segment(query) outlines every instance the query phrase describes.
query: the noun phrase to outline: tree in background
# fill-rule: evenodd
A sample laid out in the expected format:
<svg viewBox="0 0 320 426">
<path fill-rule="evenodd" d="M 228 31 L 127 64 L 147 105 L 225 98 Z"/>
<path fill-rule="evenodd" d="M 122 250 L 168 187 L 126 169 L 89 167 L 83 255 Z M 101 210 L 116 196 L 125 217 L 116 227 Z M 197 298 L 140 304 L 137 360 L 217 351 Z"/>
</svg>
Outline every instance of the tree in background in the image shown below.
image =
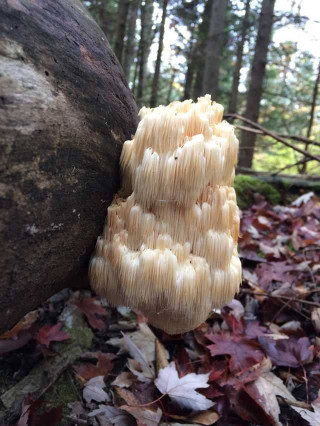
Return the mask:
<svg viewBox="0 0 320 426">
<path fill-rule="evenodd" d="M 163 42 L 165 30 L 165 24 L 167 13 L 168 0 L 163 0 L 162 16 L 160 28 L 159 39 L 158 49 L 153 80 L 152 85 L 152 91 L 150 101 L 150 105 L 151 107 L 155 107 L 157 103 L 157 95 L 160 75 L 161 59 L 163 47 Z"/>
<path fill-rule="evenodd" d="M 206 51 L 204 67 L 204 72 L 202 86 L 202 94 L 211 94 L 213 99 L 217 99 L 218 95 L 218 84 L 221 53 L 222 51 L 226 12 L 228 0 L 214 0 L 211 10 L 210 23 L 208 36 L 206 46 Z"/>
<path fill-rule="evenodd" d="M 147 67 L 148 59 L 153 38 L 152 27 L 152 18 L 154 9 L 152 0 L 145 0 L 141 3 L 140 20 L 141 24 L 138 58 L 138 66 L 139 70 L 138 75 L 138 80 L 137 91 L 136 96 L 138 105 L 142 106 L 145 86 L 145 82 L 147 73 Z"/>
<path fill-rule="evenodd" d="M 278 43 L 276 35 L 284 27 L 302 28 L 307 19 L 300 15 L 300 1 L 288 2 L 288 10 L 278 10 L 273 14 L 275 0 L 239 0 L 231 2 L 224 0 L 170 0 L 169 6 L 162 0 L 82 0 L 106 34 L 123 65 L 124 72 L 139 106 L 165 104 L 178 99 L 194 99 L 206 93 L 211 93 L 214 99 L 227 106 L 226 111 L 245 115 L 254 122 L 258 120 L 265 127 L 281 133 L 301 135 L 317 138 L 319 131 L 317 124 L 317 67 L 315 57 L 309 52 L 302 50 L 298 44 L 288 40 Z M 282 145 L 276 144 L 266 137 L 243 131 L 241 136 L 240 165 L 251 166 L 255 169 L 272 170 L 280 169 L 287 164 L 297 162 L 302 159 L 301 155 Z M 315 162 L 306 162 L 290 169 L 291 173 L 313 171 Z M 296 145 L 317 154 L 318 148 L 305 142 L 295 141 Z M 276 43 L 271 42 L 271 30 L 275 36 Z"/>
<path fill-rule="evenodd" d="M 138 14 L 138 11 L 141 0 L 131 0 L 129 4 L 128 19 L 127 28 L 126 41 L 124 53 L 123 66 L 124 74 L 128 82 L 130 80 L 130 76 L 131 66 L 134 60 L 136 53 L 136 26 Z"/>
<path fill-rule="evenodd" d="M 263 83 L 267 61 L 267 57 L 271 35 L 275 0 L 263 0 L 260 14 L 258 32 L 256 41 L 255 50 L 250 76 L 250 81 L 245 112 L 245 116 L 254 122 L 257 122 L 259 117 L 260 103 L 262 96 Z M 238 163 L 240 167 L 251 168 L 254 154 L 254 149 L 256 137 L 255 133 L 242 132 L 239 157 L 239 161 Z"/>
<path fill-rule="evenodd" d="M 236 61 L 233 74 L 232 88 L 229 102 L 228 113 L 236 113 L 237 111 L 238 98 L 239 90 L 240 74 L 243 63 L 244 47 L 250 23 L 249 20 L 250 4 L 250 0 L 245 0 L 245 14 L 242 23 L 242 27 L 240 37 L 238 41 L 237 46 Z"/>
<path fill-rule="evenodd" d="M 117 21 L 115 37 L 115 44 L 114 51 L 120 63 L 122 64 L 122 58 L 124 46 L 125 33 L 126 29 L 126 24 L 128 15 L 129 5 L 129 0 L 119 0 L 117 17 Z"/>
</svg>

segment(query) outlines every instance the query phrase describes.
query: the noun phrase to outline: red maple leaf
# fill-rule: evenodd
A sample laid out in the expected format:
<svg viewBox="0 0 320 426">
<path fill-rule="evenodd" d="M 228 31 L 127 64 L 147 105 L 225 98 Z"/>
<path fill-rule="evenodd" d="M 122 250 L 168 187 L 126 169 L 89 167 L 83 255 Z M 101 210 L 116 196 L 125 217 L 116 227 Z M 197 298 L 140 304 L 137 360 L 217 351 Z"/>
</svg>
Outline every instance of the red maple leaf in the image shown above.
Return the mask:
<svg viewBox="0 0 320 426">
<path fill-rule="evenodd" d="M 94 377 L 100 376 L 104 376 L 109 373 L 112 369 L 113 365 L 111 361 L 111 357 L 107 354 L 99 354 L 98 361 L 96 365 L 89 363 L 85 363 L 78 366 L 73 367 L 77 374 L 79 376 L 85 380 L 88 380 Z"/>
<path fill-rule="evenodd" d="M 304 337 L 298 339 L 294 338 L 286 339 L 275 340 L 271 338 L 261 336 L 259 338 L 259 342 L 263 348 L 266 353 L 270 358 L 273 363 L 278 366 L 284 366 L 296 368 L 308 363 L 312 362 L 313 358 L 313 352 L 312 347 L 308 338 Z"/>
<path fill-rule="evenodd" d="M 55 325 L 54 326 L 46 325 L 40 328 L 36 335 L 34 337 L 37 342 L 44 346 L 48 348 L 51 342 L 54 341 L 63 341 L 70 338 L 70 336 L 65 332 L 61 330 L 63 324 L 59 323 Z"/>
<path fill-rule="evenodd" d="M 262 361 L 265 356 L 258 343 L 245 337 L 222 332 L 221 334 L 209 334 L 205 335 L 215 344 L 207 346 L 212 356 L 223 355 L 230 355 L 229 367 L 231 371 L 242 371 Z"/>
<path fill-rule="evenodd" d="M 83 312 L 87 319 L 91 327 L 96 329 L 101 330 L 105 328 L 105 322 L 97 317 L 97 315 L 103 316 L 107 316 L 107 311 L 101 306 L 96 298 L 85 298 L 80 301 L 75 301 L 74 304 Z"/>
</svg>

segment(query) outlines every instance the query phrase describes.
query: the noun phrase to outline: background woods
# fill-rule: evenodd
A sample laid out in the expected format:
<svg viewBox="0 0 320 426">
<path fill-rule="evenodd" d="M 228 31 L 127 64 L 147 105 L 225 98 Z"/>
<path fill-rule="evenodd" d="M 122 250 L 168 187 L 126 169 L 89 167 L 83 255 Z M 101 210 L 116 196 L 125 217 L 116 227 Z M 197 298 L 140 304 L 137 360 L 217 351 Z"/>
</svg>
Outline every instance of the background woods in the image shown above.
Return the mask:
<svg viewBox="0 0 320 426">
<path fill-rule="evenodd" d="M 302 173 L 315 175 L 319 173 L 319 145 L 315 142 L 320 139 L 318 90 L 319 80 L 319 60 L 317 52 L 317 35 L 318 19 L 310 3 L 299 0 L 182 0 L 83 0 L 84 5 L 88 8 L 105 33 L 122 66 L 127 79 L 139 106 L 153 106 L 183 99 L 195 98 L 209 92 L 214 99 L 225 106 L 226 118 L 234 120 L 229 114 L 236 113 L 284 137 L 288 145 L 265 134 L 247 122 L 233 121 L 239 130 L 240 147 L 239 166 L 242 170 L 250 168 L 275 173 L 285 171 L 290 174 Z"/>
</svg>

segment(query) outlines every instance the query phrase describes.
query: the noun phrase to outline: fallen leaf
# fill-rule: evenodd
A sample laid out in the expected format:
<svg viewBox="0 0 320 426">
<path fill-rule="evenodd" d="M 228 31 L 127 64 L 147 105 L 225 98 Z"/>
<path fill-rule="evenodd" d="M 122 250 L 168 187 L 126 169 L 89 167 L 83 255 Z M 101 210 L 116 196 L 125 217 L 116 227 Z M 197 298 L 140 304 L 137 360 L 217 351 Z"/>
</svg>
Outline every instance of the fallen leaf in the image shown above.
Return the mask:
<svg viewBox="0 0 320 426">
<path fill-rule="evenodd" d="M 67 333 L 61 330 L 63 324 L 59 323 L 53 326 L 47 325 L 46 325 L 40 328 L 36 335 L 34 337 L 37 342 L 44 346 L 48 348 L 51 342 L 54 341 L 63 341 L 69 339 L 70 337 Z"/>
<path fill-rule="evenodd" d="M 54 426 L 59 425 L 63 417 L 63 412 L 62 414 L 63 406 L 61 405 L 58 407 L 54 407 L 48 411 L 46 411 L 36 418 L 36 420 L 32 422 L 31 426 L 45 426 L 43 425 L 50 426 Z"/>
<path fill-rule="evenodd" d="M 314 328 L 317 334 L 320 335 L 320 308 L 314 308 L 312 311 L 311 317 Z"/>
<path fill-rule="evenodd" d="M 303 419 L 309 422 L 310 426 L 319 426 L 320 424 L 320 404 L 318 404 L 312 403 L 311 405 L 314 410 L 313 412 L 309 410 L 297 408 L 298 407 L 293 407 L 301 416 Z"/>
<path fill-rule="evenodd" d="M 88 416 L 90 417 L 97 416 L 102 416 L 107 420 L 113 425 L 118 426 L 132 426 L 136 424 L 133 418 L 126 412 L 118 408 L 110 406 L 104 405 L 99 405 L 99 408 L 90 412 Z"/>
<path fill-rule="evenodd" d="M 231 355 L 229 366 L 231 371 L 240 371 L 259 363 L 263 360 L 264 354 L 259 345 L 256 341 L 238 335 L 222 333 L 223 334 L 212 334 L 208 333 L 206 337 L 216 344 L 207 346 L 212 356 L 221 355 Z"/>
<path fill-rule="evenodd" d="M 144 323 L 140 323 L 137 331 L 130 333 L 126 333 L 126 336 L 130 338 L 130 339 L 138 348 L 143 354 L 148 363 L 154 362 L 155 358 L 155 343 L 156 337 L 149 327 Z M 112 345 L 117 346 L 121 349 L 120 353 L 126 352 L 128 349 L 126 342 L 124 338 L 112 338 L 107 341 L 107 343 Z M 168 354 L 166 350 L 166 355 L 168 358 Z"/>
<path fill-rule="evenodd" d="M 267 372 L 262 375 L 251 385 L 247 386 L 247 391 L 263 409 L 266 413 L 272 417 L 276 425 L 282 426 L 279 420 L 280 409 L 279 404 L 277 399 L 277 395 L 292 401 L 295 401 L 295 399 L 286 387 L 280 378 L 278 378 L 275 374 L 271 372 Z M 256 390 L 259 393 L 255 393 Z"/>
<path fill-rule="evenodd" d="M 158 426 L 159 423 L 162 417 L 162 411 L 158 407 L 156 411 L 155 411 L 145 407 L 134 407 L 126 405 L 124 405 L 120 407 L 120 408 L 126 411 L 136 418 L 136 419 L 141 426 Z"/>
<path fill-rule="evenodd" d="M 0 355 L 19 349 L 24 346 L 32 339 L 32 335 L 29 330 L 23 330 L 25 331 L 21 331 L 17 337 L 13 339 L 4 339 L 0 340 Z"/>
<path fill-rule="evenodd" d="M 155 381 L 155 384 L 162 394 L 168 394 L 170 398 L 177 402 L 182 407 L 190 409 L 194 411 L 199 411 L 206 410 L 214 405 L 212 401 L 209 400 L 194 389 L 205 388 L 209 386 L 208 382 L 209 374 L 200 374 L 190 373 L 181 378 L 178 377 L 178 373 L 174 362 L 171 362 L 168 366 L 160 370 L 158 377 Z"/>
<path fill-rule="evenodd" d="M 194 423 L 202 425 L 212 425 L 216 423 L 220 418 L 221 416 L 217 413 L 213 411 L 208 410 L 197 414 L 196 415 L 189 419 L 190 420 Z"/>
<path fill-rule="evenodd" d="M 123 372 L 111 383 L 113 386 L 117 386 L 121 388 L 127 388 L 131 386 L 135 378 L 135 376 L 130 372 Z"/>
<path fill-rule="evenodd" d="M 305 204 L 309 201 L 310 201 L 313 196 L 314 196 L 314 192 L 309 192 L 305 194 L 304 194 L 299 197 L 294 201 L 292 202 L 292 206 L 299 207 L 303 204 Z"/>
<path fill-rule="evenodd" d="M 108 354 L 99 354 L 98 361 L 96 365 L 89 363 L 85 363 L 78 366 L 73 366 L 73 368 L 79 377 L 80 376 L 83 380 L 88 380 L 94 377 L 99 376 L 104 376 L 112 370 L 113 366 L 112 362 Z"/>
<path fill-rule="evenodd" d="M 108 395 L 103 389 L 104 386 L 105 388 L 104 377 L 102 376 L 96 376 L 98 377 L 94 377 L 87 382 L 83 390 L 83 397 L 85 401 L 89 403 L 93 400 L 97 402 L 102 402 L 109 401 L 110 399 Z"/>
<path fill-rule="evenodd" d="M 155 341 L 155 351 L 156 371 L 157 376 L 159 371 L 159 370 L 169 365 L 167 358 L 167 353 L 164 347 L 157 338 Z"/>
<path fill-rule="evenodd" d="M 312 362 L 313 358 L 313 353 L 311 345 L 309 339 L 305 337 L 298 339 L 295 338 L 275 340 L 268 337 L 262 336 L 258 338 L 259 342 L 263 348 L 266 353 L 270 358 L 275 365 L 280 366 L 292 367 L 296 368 L 308 363 Z"/>
<path fill-rule="evenodd" d="M 147 360 L 144 354 L 133 341 L 129 336 L 123 333 L 122 333 L 128 350 L 133 359 L 139 363 L 141 367 L 145 380 L 150 380 L 154 378 L 154 367 Z M 136 374 L 135 369 L 131 369 L 131 371 L 135 374 Z M 154 342 L 155 344 L 155 339 Z"/>
<path fill-rule="evenodd" d="M 104 316 L 108 315 L 107 311 L 101 305 L 99 301 L 95 298 L 85 298 L 80 301 L 74 301 L 74 304 L 83 312 L 87 319 L 91 327 L 100 330 L 104 329 L 106 326 L 105 322 L 97 317 L 97 315 Z"/>
<path fill-rule="evenodd" d="M 38 311 L 32 311 L 25 315 L 23 319 L 18 322 L 13 328 L 4 333 L 0 336 L 0 339 L 11 339 L 17 337 L 17 336 L 20 332 L 24 330 L 28 330 L 31 326 L 37 320 L 38 316 Z"/>
</svg>

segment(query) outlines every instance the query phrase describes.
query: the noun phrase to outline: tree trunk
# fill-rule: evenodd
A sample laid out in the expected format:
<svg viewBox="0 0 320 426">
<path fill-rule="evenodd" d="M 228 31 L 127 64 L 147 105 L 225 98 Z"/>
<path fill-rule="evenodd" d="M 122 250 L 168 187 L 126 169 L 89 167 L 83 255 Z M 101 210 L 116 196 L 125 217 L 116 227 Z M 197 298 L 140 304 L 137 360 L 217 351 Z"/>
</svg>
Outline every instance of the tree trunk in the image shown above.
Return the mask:
<svg viewBox="0 0 320 426">
<path fill-rule="evenodd" d="M 218 95 L 218 83 L 220 62 L 224 38 L 224 32 L 226 11 L 228 0 L 214 0 L 211 10 L 210 23 L 208 38 L 206 45 L 206 51 L 202 87 L 202 94 L 212 94 L 212 99 L 216 100 Z"/>
<path fill-rule="evenodd" d="M 134 59 L 136 46 L 135 41 L 135 36 L 137 16 L 140 0 L 132 0 L 129 6 L 128 21 L 127 39 L 124 53 L 123 68 L 125 76 L 128 82 L 130 79 L 130 69 Z"/>
<path fill-rule="evenodd" d="M 115 20 L 112 13 L 111 12 L 108 7 L 109 5 L 109 1 L 107 0 L 102 0 L 99 6 L 99 10 L 97 22 L 98 22 L 101 28 L 105 34 L 110 44 L 112 44 L 113 40 L 114 32 L 114 20 Z"/>
<path fill-rule="evenodd" d="M 0 166 L 0 242 L 2 253 L 0 259 L 0 308 L 1 312 L 0 333 L 13 326 L 22 316 L 61 289 L 78 285 L 86 278 L 89 259 L 105 220 L 106 211 L 119 185 L 119 158 L 123 142 L 136 131 L 137 110 L 119 64 L 102 31 L 78 0 L 38 0 L 34 2 L 8 2 L 1 6 L 0 25 L 0 149 L 3 157 Z"/>
<path fill-rule="evenodd" d="M 144 89 L 147 70 L 147 63 L 150 49 L 153 37 L 151 36 L 152 30 L 153 1 L 154 0 L 145 0 L 141 5 L 141 25 L 139 47 L 139 71 L 137 91 L 137 102 L 140 107 L 143 103 L 144 93 Z"/>
<path fill-rule="evenodd" d="M 167 94 L 166 105 L 167 105 L 171 102 L 172 90 L 176 74 L 177 70 L 175 68 L 171 68 L 171 76 L 169 84 L 168 92 Z"/>
<path fill-rule="evenodd" d="M 229 105 L 229 113 L 236 113 L 237 111 L 238 95 L 238 91 L 240 78 L 241 67 L 242 68 L 244 46 L 249 25 L 250 1 L 251 0 L 246 0 L 245 10 L 245 14 L 243 20 L 240 40 L 239 40 L 237 48 L 236 61 L 233 77 L 232 90 Z"/>
<path fill-rule="evenodd" d="M 250 85 L 248 92 L 245 116 L 253 122 L 258 122 L 261 97 L 262 97 L 263 83 L 269 45 L 271 37 L 271 33 L 273 21 L 273 15 L 275 0 L 263 0 L 259 20 L 257 37 L 254 56 L 251 71 Z M 251 168 L 253 159 L 256 136 L 254 133 L 242 132 L 239 159 L 239 166 L 242 167 Z"/>
<path fill-rule="evenodd" d="M 159 40 L 157 56 L 154 75 L 153 80 L 152 87 L 152 91 L 150 101 L 150 105 L 151 107 L 155 107 L 157 103 L 157 98 L 159 82 L 161 62 L 161 59 L 163 47 L 163 43 L 165 28 L 165 23 L 167 11 L 168 0 L 163 0 L 162 17 L 160 28 Z"/>
<path fill-rule="evenodd" d="M 213 0 L 207 0 L 205 4 L 204 12 L 203 12 L 201 25 L 200 23 L 199 27 L 198 36 L 194 54 L 192 59 L 195 75 L 195 79 L 194 86 L 192 92 L 192 98 L 195 100 L 203 94 L 202 89 L 203 74 L 205 59 L 206 45 L 206 41 L 208 37 L 209 28 L 210 22 L 210 18 Z"/>
<path fill-rule="evenodd" d="M 318 72 L 314 87 L 313 94 L 310 116 L 307 133 L 307 138 L 310 139 L 311 134 L 313 125 L 315 109 L 317 100 L 319 83 L 320 81 L 320 61 L 319 63 Z M 302 164 L 300 171 L 301 174 L 305 174 L 307 169 L 307 164 L 306 162 Z M 309 145 L 307 142 L 304 149 L 308 152 Z"/>
<path fill-rule="evenodd" d="M 114 52 L 120 63 L 122 63 L 123 50 L 124 46 L 124 41 L 125 35 L 126 25 L 128 14 L 129 4 L 129 0 L 119 0 L 117 16 L 117 22 L 115 38 L 115 50 Z"/>
<path fill-rule="evenodd" d="M 196 53 L 195 50 L 196 43 L 194 39 L 194 35 L 192 33 L 191 35 L 189 50 L 187 56 L 187 69 L 185 81 L 183 98 L 181 99 L 185 100 L 190 99 L 192 95 L 192 88 L 195 72 L 195 62 L 194 57 Z"/>
</svg>

